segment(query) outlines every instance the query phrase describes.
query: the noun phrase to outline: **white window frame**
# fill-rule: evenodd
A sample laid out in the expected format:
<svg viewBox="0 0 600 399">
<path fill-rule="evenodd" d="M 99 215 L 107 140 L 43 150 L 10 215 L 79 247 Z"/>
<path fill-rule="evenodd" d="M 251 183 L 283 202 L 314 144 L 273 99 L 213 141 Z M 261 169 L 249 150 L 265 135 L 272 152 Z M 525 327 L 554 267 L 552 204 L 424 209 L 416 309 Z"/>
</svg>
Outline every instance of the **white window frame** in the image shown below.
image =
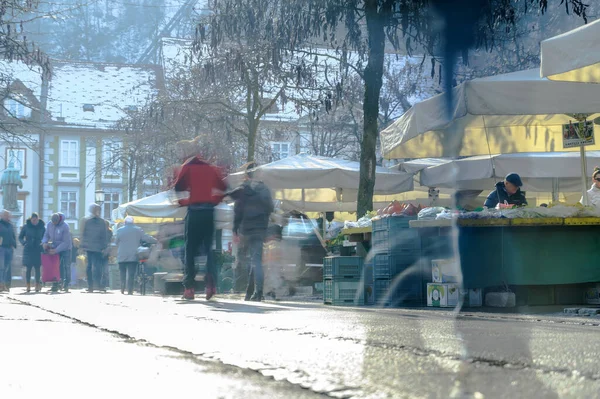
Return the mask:
<svg viewBox="0 0 600 399">
<path fill-rule="evenodd" d="M 114 153 L 111 151 L 114 149 L 120 150 L 122 147 L 122 142 L 117 140 L 105 139 L 102 143 L 102 162 L 104 171 L 104 175 L 110 174 L 122 178 L 123 169 L 121 162 L 115 162 L 114 157 Z M 114 161 L 115 164 L 105 169 L 104 166 L 113 164 Z"/>
<path fill-rule="evenodd" d="M 79 213 L 79 192 L 78 188 L 74 187 L 67 187 L 59 189 L 58 194 L 58 205 L 59 211 L 65 215 L 65 220 L 77 221 Z M 70 215 L 68 211 L 70 203 L 74 203 L 75 206 L 74 215 Z M 67 197 L 65 201 L 63 198 L 63 194 L 68 194 L 68 199 Z M 63 202 L 66 202 L 66 209 L 63 209 Z M 69 194 L 75 194 L 73 199 Z"/>
<path fill-rule="evenodd" d="M 104 201 L 101 208 L 102 210 L 102 217 L 107 220 L 112 220 L 112 211 L 117 208 L 120 204 L 122 197 L 122 192 L 115 190 L 104 190 Z M 113 204 L 114 206 L 110 208 L 110 210 L 106 213 L 106 206 L 109 204 Z M 113 198 L 116 194 L 116 200 Z"/>
<path fill-rule="evenodd" d="M 290 142 L 271 142 L 271 153 L 273 157 L 273 161 L 274 161 L 286 158 L 290 156 L 291 154 L 291 147 L 292 147 Z M 286 146 L 287 147 L 287 151 L 282 151 L 282 146 Z M 284 156 L 282 155 L 287 154 Z"/>
<path fill-rule="evenodd" d="M 31 117 L 31 109 L 20 102 L 16 100 L 10 98 L 6 99 L 4 105 L 10 116 L 19 119 L 27 118 Z"/>
<path fill-rule="evenodd" d="M 73 139 L 62 139 L 60 146 L 60 167 L 79 167 L 79 158 L 80 154 L 79 149 L 79 140 Z"/>
</svg>

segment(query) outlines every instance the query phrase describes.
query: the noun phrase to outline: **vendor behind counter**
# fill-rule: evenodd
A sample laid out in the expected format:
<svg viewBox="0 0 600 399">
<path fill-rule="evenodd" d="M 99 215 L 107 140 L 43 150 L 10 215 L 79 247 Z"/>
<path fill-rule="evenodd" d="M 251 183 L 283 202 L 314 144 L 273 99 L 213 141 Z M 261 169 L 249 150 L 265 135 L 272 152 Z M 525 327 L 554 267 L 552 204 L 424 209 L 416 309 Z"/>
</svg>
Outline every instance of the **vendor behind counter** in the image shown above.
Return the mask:
<svg viewBox="0 0 600 399">
<path fill-rule="evenodd" d="M 523 184 L 519 175 L 515 173 L 510 173 L 505 178 L 503 182 L 498 182 L 496 185 L 496 189 L 489 194 L 484 204 L 484 207 L 491 209 L 495 208 L 499 203 L 501 208 L 503 207 L 524 206 L 528 204 L 524 193 L 520 188 Z"/>
</svg>

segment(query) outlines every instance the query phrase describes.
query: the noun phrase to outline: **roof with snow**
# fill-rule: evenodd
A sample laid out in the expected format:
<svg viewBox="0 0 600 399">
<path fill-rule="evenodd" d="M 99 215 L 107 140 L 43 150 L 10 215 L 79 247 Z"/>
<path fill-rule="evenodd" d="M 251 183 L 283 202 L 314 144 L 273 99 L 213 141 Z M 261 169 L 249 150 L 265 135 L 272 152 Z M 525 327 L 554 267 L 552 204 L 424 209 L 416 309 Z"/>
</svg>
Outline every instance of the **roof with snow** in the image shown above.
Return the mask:
<svg viewBox="0 0 600 399">
<path fill-rule="evenodd" d="M 127 115 L 127 110 L 138 109 L 143 106 L 157 94 L 162 84 L 162 75 L 156 66 L 100 63 L 72 62 L 53 62 L 53 75 L 50 81 L 47 107 L 53 121 L 58 121 L 61 116 L 66 124 L 98 128 L 110 128 L 118 121 Z"/>
</svg>

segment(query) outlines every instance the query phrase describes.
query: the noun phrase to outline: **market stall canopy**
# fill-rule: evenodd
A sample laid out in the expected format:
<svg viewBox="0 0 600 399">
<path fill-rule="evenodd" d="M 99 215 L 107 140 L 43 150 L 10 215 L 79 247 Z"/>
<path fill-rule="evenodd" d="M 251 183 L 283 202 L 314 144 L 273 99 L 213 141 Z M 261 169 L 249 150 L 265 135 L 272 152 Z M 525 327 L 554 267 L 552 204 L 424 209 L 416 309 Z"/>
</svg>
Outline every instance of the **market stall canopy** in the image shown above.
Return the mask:
<svg viewBox="0 0 600 399">
<path fill-rule="evenodd" d="M 111 213 L 113 221 L 121 221 L 127 216 L 134 216 L 136 223 L 162 223 L 181 220 L 186 217 L 187 207 L 182 207 L 173 202 L 173 193 L 165 191 L 121 205 Z M 233 206 L 221 202 L 215 209 L 215 220 L 217 229 L 231 229 L 233 221 Z"/>
<path fill-rule="evenodd" d="M 267 164 L 259 166 L 255 169 L 255 178 L 262 181 L 273 190 L 278 189 L 332 189 L 342 193 L 342 202 L 349 202 L 343 200 L 343 196 L 349 195 L 355 198 L 351 193 L 356 193 L 359 185 L 360 162 L 303 154 L 298 154 Z M 413 186 L 412 174 L 392 170 L 377 166 L 376 171 L 375 194 L 395 194 L 412 190 Z M 238 172 L 228 176 L 229 185 L 235 187 L 241 183 L 245 172 Z"/>
<path fill-rule="evenodd" d="M 551 81 L 540 77 L 538 68 L 468 81 L 453 89 L 452 111 L 449 115 L 445 94 L 438 95 L 415 105 L 381 133 L 382 150 L 385 158 L 390 159 L 472 156 L 499 153 L 532 152 L 550 152 L 563 150 L 563 125 L 575 120 L 568 114 L 589 114 L 589 121 L 599 116 L 600 108 L 600 85 L 593 84 Z M 596 145 L 585 147 L 590 150 L 600 150 L 600 140 L 596 140 Z M 568 150 L 579 151 L 579 146 Z"/>
<path fill-rule="evenodd" d="M 541 76 L 552 80 L 577 82 L 600 83 L 600 19 L 591 23 L 541 42 L 541 66 L 540 70 Z"/>
<path fill-rule="evenodd" d="M 493 189 L 495 183 L 502 180 L 508 173 L 518 173 L 522 179 L 524 191 L 543 192 L 552 192 L 556 190 L 563 192 L 575 192 L 580 191 L 581 181 L 581 171 L 580 154 L 573 152 L 556 152 L 554 153 L 524 153 L 469 157 L 461 159 L 446 159 L 430 160 L 429 165 L 420 170 L 420 183 L 425 186 L 440 188 L 449 188 L 459 190 L 480 190 Z M 587 153 L 587 160 L 588 170 L 593 170 L 593 166 L 600 165 L 600 151 L 592 151 Z M 403 168 L 414 163 L 419 161 L 411 161 L 399 165 Z"/>
</svg>

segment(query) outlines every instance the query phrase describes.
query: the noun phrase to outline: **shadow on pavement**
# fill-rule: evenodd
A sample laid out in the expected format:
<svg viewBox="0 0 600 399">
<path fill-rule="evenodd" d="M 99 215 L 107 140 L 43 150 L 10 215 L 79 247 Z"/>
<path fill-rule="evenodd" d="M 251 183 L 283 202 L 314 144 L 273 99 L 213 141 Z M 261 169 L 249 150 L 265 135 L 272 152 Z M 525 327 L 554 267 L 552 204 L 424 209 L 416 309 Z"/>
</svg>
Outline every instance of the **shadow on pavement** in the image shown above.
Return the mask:
<svg viewBox="0 0 600 399">
<path fill-rule="evenodd" d="M 182 300 L 178 300 L 174 302 L 178 305 L 198 305 L 208 307 L 215 311 L 235 313 L 244 313 L 263 314 L 288 310 L 288 309 L 281 307 L 263 306 L 252 304 L 227 302 L 223 302 L 199 300 L 190 301 Z"/>
</svg>

